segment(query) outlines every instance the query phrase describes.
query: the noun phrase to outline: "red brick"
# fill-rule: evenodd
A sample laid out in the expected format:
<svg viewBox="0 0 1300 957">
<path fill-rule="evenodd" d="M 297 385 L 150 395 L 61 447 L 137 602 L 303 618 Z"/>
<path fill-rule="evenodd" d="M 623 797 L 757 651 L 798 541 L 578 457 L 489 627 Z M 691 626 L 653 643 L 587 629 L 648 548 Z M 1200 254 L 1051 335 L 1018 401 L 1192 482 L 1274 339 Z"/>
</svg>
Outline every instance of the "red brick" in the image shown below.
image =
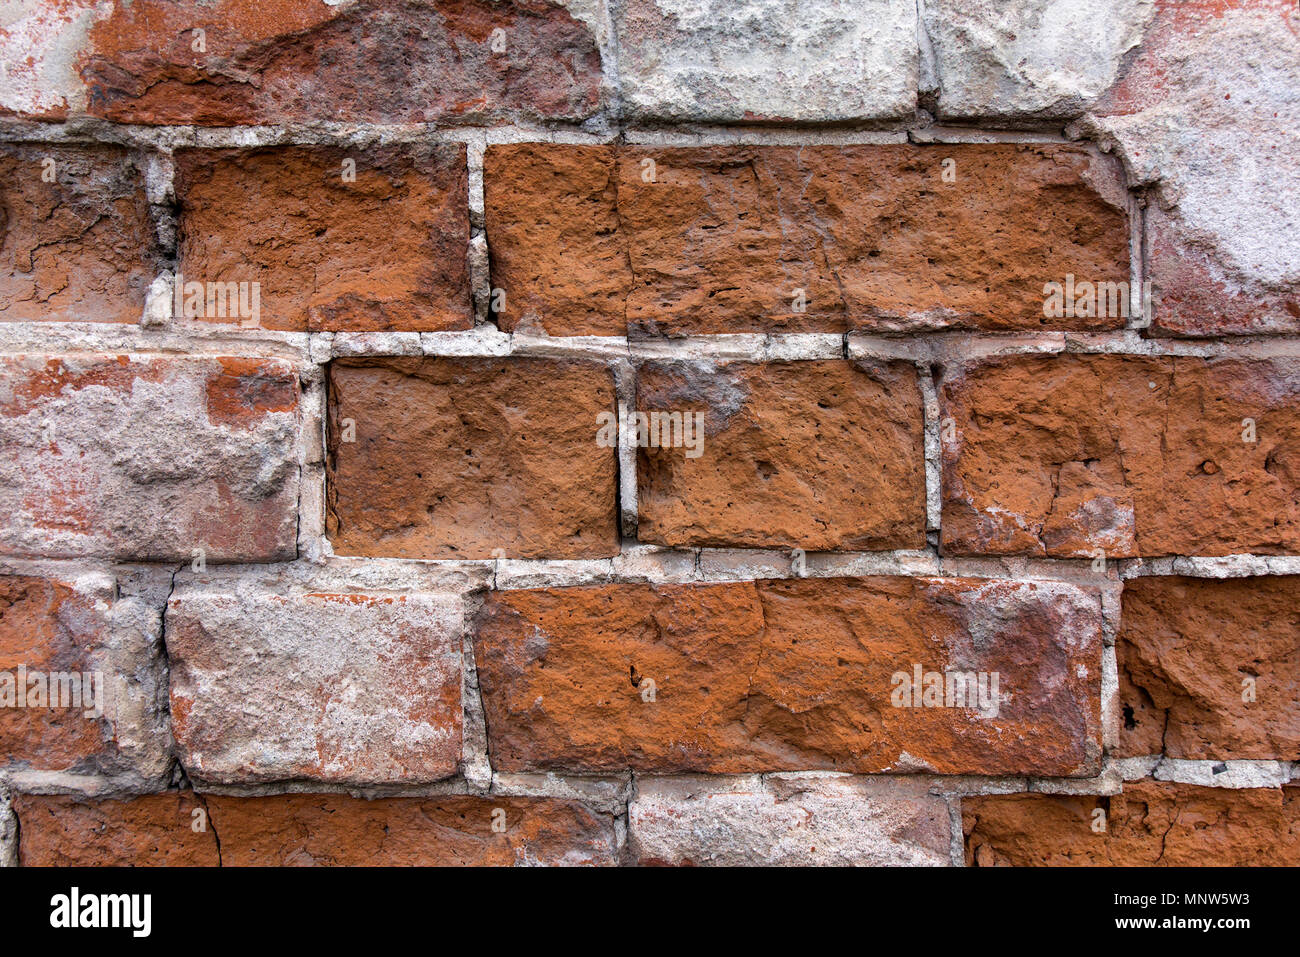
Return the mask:
<svg viewBox="0 0 1300 957">
<path fill-rule="evenodd" d="M 213 822 L 193 812 L 205 810 L 204 803 L 189 791 L 141 796 L 125 800 L 91 800 L 68 796 L 15 796 L 14 805 L 20 826 L 19 862 L 23 866 L 91 867 L 96 866 L 217 866 L 220 859 Z"/>
<path fill-rule="evenodd" d="M 612 818 L 576 802 L 543 798 L 465 797 L 357 799 L 339 795 L 297 794 L 250 798 L 171 792 L 122 800 L 93 800 L 71 797 L 15 796 L 20 825 L 20 864 L 27 866 L 407 866 L 609 865 L 616 862 L 617 843 Z M 193 814 L 199 808 L 205 812 L 206 820 Z"/>
<path fill-rule="evenodd" d="M 210 422 L 231 426 L 253 427 L 261 417 L 274 412 L 294 413 L 297 402 L 297 384 L 290 378 L 283 375 L 282 368 L 273 360 L 218 357 L 220 371 L 207 381 L 207 414 Z"/>
<path fill-rule="evenodd" d="M 212 796 L 206 798 L 221 839 L 222 863 L 228 866 L 416 866 L 606 865 L 615 863 L 616 841 L 611 817 L 569 800 L 464 796 L 362 800 L 336 795 L 307 795 L 247 798 Z M 493 830 L 495 820 L 505 831 Z"/>
<path fill-rule="evenodd" d="M 614 410 L 613 377 L 607 367 L 593 362 L 539 359 L 428 359 L 338 360 L 330 366 L 328 532 L 339 554 L 434 559 L 485 559 L 501 548 L 511 558 L 599 558 L 617 554 L 616 489 L 616 449 L 598 445 L 598 414 Z M 345 442 L 342 431 L 346 419 L 355 423 L 355 442 Z"/>
<path fill-rule="evenodd" d="M 178 589 L 169 601 L 166 633 L 170 668 L 172 721 L 178 759 L 196 781 L 231 783 L 308 779 L 341 783 L 423 783 L 455 775 L 461 758 L 461 605 L 459 596 L 259 593 L 246 586 L 234 591 Z"/>
<path fill-rule="evenodd" d="M 647 413 L 703 413 L 701 435 L 692 435 L 692 448 L 641 447 L 638 456 L 639 539 L 674 546 L 726 545 L 798 547 L 808 550 L 915 548 L 925 545 L 925 487 L 921 397 L 913 364 L 902 362 L 805 361 L 761 364 L 737 363 L 715 367 L 693 363 L 646 364 L 639 369 L 637 409 Z"/>
<path fill-rule="evenodd" d="M 554 335 L 903 330 L 934 328 L 1022 329 L 1123 327 L 1123 317 L 1046 318 L 1044 285 L 1074 275 L 1078 280 L 1128 282 L 1128 234 L 1117 172 L 1111 163 L 1079 146 L 945 145 L 662 148 L 643 146 L 576 147 L 562 144 L 511 144 L 488 148 L 485 160 L 486 223 L 493 264 L 493 285 L 506 291 L 502 328 L 543 329 Z M 942 160 L 956 160 L 957 182 L 944 183 Z M 794 297 L 803 289 L 807 311 L 795 311 Z"/>
<path fill-rule="evenodd" d="M 1300 332 L 1300 289 L 1264 286 L 1249 275 L 1227 270 L 1201 247 L 1200 237 L 1184 221 L 1154 205 L 1149 208 L 1146 216 L 1149 267 L 1155 300 L 1153 330 L 1159 335 L 1202 336 L 1280 334 L 1294 335 Z"/>
<path fill-rule="evenodd" d="M 0 575 L 0 673 L 13 680 L 16 694 L 19 666 L 25 666 L 28 676 L 53 672 L 93 673 L 100 669 L 95 650 L 108 639 L 108 609 L 93 597 L 76 591 L 70 583 L 26 575 Z M 116 752 L 109 717 L 86 717 L 97 702 L 104 707 L 106 688 L 91 688 L 92 699 L 81 707 L 17 707 L 14 699 L 0 706 L 0 752 L 6 769 L 67 770 L 82 763 L 111 762 Z"/>
<path fill-rule="evenodd" d="M 967 863 L 979 866 L 1087 865 L 1091 866 L 1268 866 L 1300 864 L 1300 788 L 1234 790 L 1149 781 L 1126 782 L 1121 795 L 1107 797 L 1016 794 L 962 799 L 962 813 Z M 1099 809 L 1104 813 L 1105 832 L 1092 830 L 1102 818 L 1094 813 Z"/>
<path fill-rule="evenodd" d="M 478 122 L 524 119 L 584 120 L 598 109 L 602 64 L 592 32 L 560 5 L 537 0 L 435 0 L 429 3 L 377 0 L 341 5 L 312 0 L 270 0 L 251 5 L 238 0 L 134 0 L 94 23 L 81 53 L 79 71 L 89 96 L 88 112 L 120 122 L 216 126 L 314 122 L 324 118 L 341 122 L 412 123 L 455 119 Z M 494 29 L 504 30 L 506 51 L 494 53 L 489 42 Z M 205 52 L 194 51 L 196 29 L 205 30 Z M 55 0 L 43 0 L 50 17 L 58 16 Z"/>
<path fill-rule="evenodd" d="M 462 145 L 417 145 L 355 148 L 283 147 L 248 150 L 184 150 L 177 153 L 176 191 L 181 204 L 179 269 L 185 283 L 259 283 L 260 324 L 267 328 L 320 331 L 345 330 L 396 330 L 431 331 L 470 328 L 473 322 L 467 260 L 469 237 L 466 152 Z M 224 317 L 206 309 L 196 318 L 228 323 L 241 321 L 228 310 Z M 180 310 L 190 319 L 188 288 L 178 292 Z M 355 166 L 344 179 L 344 161 L 352 160 Z"/>
<path fill-rule="evenodd" d="M 1124 714 L 1119 751 L 1122 756 L 1161 754 L 1174 758 L 1210 760 L 1247 759 L 1300 761 L 1300 640 L 1300 575 L 1221 580 L 1178 577 L 1142 577 L 1126 582 L 1123 594 L 1122 628 L 1115 644 L 1120 676 L 1120 699 Z M 1243 701 L 1249 679 L 1251 700 Z"/>
<path fill-rule="evenodd" d="M 739 773 L 790 770 L 1075 775 L 1096 774 L 1100 759 L 1100 606 L 1097 596 L 1063 583 L 895 578 L 781 580 L 712 585 L 621 585 L 493 592 L 477 616 L 475 645 L 493 765 L 501 771 L 547 770 Z M 924 672 L 998 672 L 1000 708 L 997 718 L 963 707 L 892 707 L 893 676 L 920 664 Z"/>
<path fill-rule="evenodd" d="M 1015 554 L 1089 558 L 1098 548 L 1109 558 L 1174 554 L 1291 553 L 1300 547 L 1300 363 L 1287 359 L 1265 360 L 1090 355 L 1002 357 L 946 370 L 941 392 L 942 422 L 951 418 L 952 440 L 943 442 L 943 549 L 950 554 Z M 1256 442 L 1243 441 L 1246 419 L 1254 420 Z"/>
<path fill-rule="evenodd" d="M 149 285 L 165 268 L 151 219 L 140 159 L 127 150 L 106 146 L 84 147 L 4 144 L 0 146 L 0 194 L 5 198 L 0 214 L 0 321 L 140 322 Z M 45 181 L 46 172 L 52 172 L 53 182 Z"/>
<path fill-rule="evenodd" d="M 505 301 L 496 318 L 500 328 L 560 335 L 626 335 L 629 298 L 633 283 L 626 226 L 622 223 L 615 147 L 538 144 L 512 144 L 489 146 L 484 157 L 485 222 L 491 257 L 492 286 L 505 291 Z"/>
<path fill-rule="evenodd" d="M 1113 144 L 1135 181 L 1147 187 L 1150 201 L 1145 208 L 1146 272 L 1153 285 L 1155 303 L 1153 329 L 1156 335 L 1191 336 L 1298 334 L 1300 328 L 1300 242 L 1291 175 L 1300 159 L 1300 104 L 1293 95 L 1295 64 L 1300 53 L 1295 24 L 1296 4 L 1290 0 L 1158 0 L 1142 13 L 1143 40 L 1125 59 L 1114 87 L 1089 109 L 1085 123 L 1096 139 Z"/>
<path fill-rule="evenodd" d="M 287 361 L 158 356 L 79 355 L 9 356 L 0 361 L 0 438 L 8 454 L 0 462 L 0 510 L 8 517 L 0 533 L 0 549 L 12 555 L 40 557 L 96 556 L 157 561 L 191 560 L 200 548 L 206 561 L 272 561 L 296 556 L 298 480 L 298 382 L 295 368 Z"/>
</svg>

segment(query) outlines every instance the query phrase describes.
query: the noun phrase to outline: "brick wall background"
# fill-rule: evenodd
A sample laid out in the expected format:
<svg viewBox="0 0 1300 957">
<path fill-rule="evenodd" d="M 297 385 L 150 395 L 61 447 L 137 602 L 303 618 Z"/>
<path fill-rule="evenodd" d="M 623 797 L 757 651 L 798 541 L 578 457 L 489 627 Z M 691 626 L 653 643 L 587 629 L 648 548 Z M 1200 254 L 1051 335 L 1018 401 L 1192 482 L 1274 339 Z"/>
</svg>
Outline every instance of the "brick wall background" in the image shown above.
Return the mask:
<svg viewBox="0 0 1300 957">
<path fill-rule="evenodd" d="M 1300 863 L 1300 14 L 1291 0 L 427 0 L 28 1 L 0 15 L 0 860 L 2 864 L 338 864 L 894 863 L 919 865 Z M 45 674 L 103 674 L 103 713 L 23 701 Z M 998 680 L 981 706 L 922 695 L 898 701 L 900 678 L 948 671 Z M 634 412 L 674 423 L 674 442 L 637 435 Z"/>
</svg>

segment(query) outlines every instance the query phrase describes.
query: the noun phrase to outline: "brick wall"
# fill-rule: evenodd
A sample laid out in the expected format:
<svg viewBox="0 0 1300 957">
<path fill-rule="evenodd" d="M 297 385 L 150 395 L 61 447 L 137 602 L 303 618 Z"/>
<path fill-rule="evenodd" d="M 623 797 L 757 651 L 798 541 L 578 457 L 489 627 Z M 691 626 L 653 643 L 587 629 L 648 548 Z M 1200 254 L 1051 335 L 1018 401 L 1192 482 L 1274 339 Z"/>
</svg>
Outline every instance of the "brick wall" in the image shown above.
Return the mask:
<svg viewBox="0 0 1300 957">
<path fill-rule="evenodd" d="M 0 864 L 1300 864 L 1300 152 L 1300 14 L 1285 0 L 762 1 L 566 0 L 193 2 L 36 0 L 0 17 L 0 783 Z"/>
</svg>

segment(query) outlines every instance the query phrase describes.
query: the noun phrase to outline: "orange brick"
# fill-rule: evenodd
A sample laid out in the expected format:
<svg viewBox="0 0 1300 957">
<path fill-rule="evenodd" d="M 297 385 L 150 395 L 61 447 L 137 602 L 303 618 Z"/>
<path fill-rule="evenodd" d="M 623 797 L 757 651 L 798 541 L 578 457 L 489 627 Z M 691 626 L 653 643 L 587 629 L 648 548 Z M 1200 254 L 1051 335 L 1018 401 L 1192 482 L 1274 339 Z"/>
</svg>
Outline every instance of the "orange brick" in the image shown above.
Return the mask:
<svg viewBox="0 0 1300 957">
<path fill-rule="evenodd" d="M 159 248 L 146 195 L 142 160 L 127 150 L 109 146 L 87 147 L 1 144 L 0 149 L 0 193 L 4 198 L 0 252 L 0 321 L 140 322 L 150 283 L 167 268 Z"/>
<path fill-rule="evenodd" d="M 617 554 L 616 489 L 616 449 L 598 444 L 599 415 L 615 409 L 613 381 L 609 368 L 593 362 L 537 359 L 426 359 L 338 360 L 331 365 L 328 531 L 338 554 L 436 559 L 487 559 L 499 548 L 510 558 L 598 558 Z M 344 441 L 344 422 L 352 421 L 356 441 Z"/>
<path fill-rule="evenodd" d="M 1223 789 L 1150 781 L 1126 782 L 1121 795 L 1104 797 L 1027 794 L 995 795 L 961 800 L 967 865 L 986 866 L 1084 865 L 1089 866 L 1294 866 L 1300 862 L 1300 788 L 1262 789 Z"/>
<path fill-rule="evenodd" d="M 506 291 L 506 303 L 498 319 L 504 329 L 546 330 L 553 335 L 668 335 L 752 332 L 828 332 L 969 328 L 989 330 L 1114 329 L 1126 324 L 1123 315 L 1045 317 L 1044 286 L 1052 281 L 1128 282 L 1128 238 L 1122 186 L 1113 163 L 1081 146 L 966 145 L 759 146 L 674 149 L 645 146 L 576 147 L 564 144 L 511 144 L 489 147 L 485 159 L 486 224 L 493 260 L 493 285 Z M 944 159 L 955 160 L 958 182 L 943 179 Z"/>
<path fill-rule="evenodd" d="M 181 205 L 179 270 L 182 276 L 175 312 L 194 320 L 251 324 L 255 317 L 262 327 L 310 331 L 365 330 L 431 331 L 469 328 L 473 324 L 467 262 L 469 235 L 465 149 L 459 145 L 413 145 L 357 148 L 286 147 L 246 150 L 182 150 L 177 153 L 176 191 Z M 224 308 L 215 291 L 208 306 L 208 291 L 243 282 L 244 311 Z"/>
<path fill-rule="evenodd" d="M 946 369 L 941 392 L 942 420 L 951 420 L 951 431 L 943 445 L 942 548 L 949 554 L 1014 554 L 1077 558 L 1155 556 L 1171 554 L 1216 556 L 1245 552 L 1274 554 L 1300 552 L 1300 363 L 1289 359 L 1266 360 L 1094 355 L 1010 356 Z"/>
<path fill-rule="evenodd" d="M 1064 583 L 884 578 L 806 579 L 701 585 L 618 585 L 492 592 L 478 615 L 475 646 L 494 769 L 506 771 L 546 770 L 746 773 L 785 770 L 1090 775 L 1100 770 L 1100 604 L 1097 596 Z M 988 707 L 944 696 L 894 697 L 919 666 L 923 677 L 950 669 L 985 676 Z"/>
</svg>

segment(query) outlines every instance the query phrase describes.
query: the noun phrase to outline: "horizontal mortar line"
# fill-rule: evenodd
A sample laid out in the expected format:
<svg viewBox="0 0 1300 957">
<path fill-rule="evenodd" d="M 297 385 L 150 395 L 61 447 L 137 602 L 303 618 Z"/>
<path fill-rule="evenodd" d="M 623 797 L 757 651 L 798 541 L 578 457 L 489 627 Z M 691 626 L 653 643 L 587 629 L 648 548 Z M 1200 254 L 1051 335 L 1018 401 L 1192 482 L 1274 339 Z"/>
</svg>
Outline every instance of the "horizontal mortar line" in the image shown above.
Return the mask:
<svg viewBox="0 0 1300 957">
<path fill-rule="evenodd" d="M 182 567 L 177 580 L 190 587 L 218 587 L 225 582 L 263 578 L 269 587 L 304 588 L 349 582 L 331 582 L 331 576 L 378 570 L 406 576 L 378 590 L 397 592 L 444 588 L 456 582 L 437 578 L 438 574 L 463 575 L 459 582 L 470 588 L 476 578 L 489 578 L 494 571 L 504 591 L 553 583 L 560 587 L 612 582 L 721 583 L 776 579 L 884 576 L 911 577 L 957 577 L 1058 580 L 1093 587 L 1115 587 L 1132 578 L 1170 576 L 1213 578 L 1271 577 L 1300 574 L 1300 555 L 1167 556 L 1162 558 L 1115 559 L 1116 574 L 1091 571 L 1092 560 L 1017 556 L 937 556 L 928 551 L 840 552 L 805 552 L 806 575 L 794 573 L 792 549 L 754 548 L 668 549 L 636 542 L 614 557 L 595 559 L 455 559 L 432 559 L 330 555 L 318 562 L 304 560 L 276 563 L 210 563 L 205 573 L 192 573 Z M 70 578 L 85 573 L 173 568 L 188 565 L 189 559 L 155 562 L 105 556 L 48 557 L 0 553 L 0 568 Z M 654 566 L 677 559 L 686 571 L 677 573 Z M 353 587 L 365 590 L 365 582 L 353 582 Z M 703 570 L 696 572 L 697 554 Z"/>
<path fill-rule="evenodd" d="M 1064 133 L 1069 123 L 1061 122 L 1047 125 L 1040 129 L 1018 129 L 997 127 L 965 126 L 939 124 L 909 129 L 909 139 L 920 144 L 1009 143 L 1040 144 L 1063 144 L 1075 142 L 1092 142 L 1084 139 L 1071 139 Z"/>
<path fill-rule="evenodd" d="M 1189 577 L 1216 578 L 1232 578 L 1300 574 L 1300 556 L 1284 554 L 1240 553 L 1226 556 L 1167 556 L 1143 558 L 1118 559 L 1120 580 L 1128 580 L 1133 578 L 1175 575 Z"/>
<path fill-rule="evenodd" d="M 1300 762 L 1283 759 L 1195 759 L 1175 758 L 1164 755 L 1149 755 L 1136 757 L 1108 759 L 1108 767 L 1120 776 L 1125 782 L 1150 779 L 1174 783 L 1203 784 L 1210 782 L 1210 786 L 1240 789 L 1261 786 L 1276 786 L 1300 780 Z"/>
<path fill-rule="evenodd" d="M 457 331 L 336 331 L 314 332 L 250 328 L 218 323 L 176 323 L 156 329 L 125 323 L 50 321 L 0 322 L 0 354 L 50 350 L 54 345 L 88 352 L 105 349 L 124 349 L 142 352 L 184 352 L 198 345 L 215 350 L 239 347 L 263 352 L 277 347 L 324 362 L 332 358 L 428 356 L 486 357 L 544 355 L 640 360 L 705 358 L 723 361 L 794 361 L 842 358 L 846 334 L 851 358 L 893 358 L 920 362 L 971 359 L 1020 354 L 1278 358 L 1300 357 L 1300 335 L 1197 338 L 1143 338 L 1130 329 L 1103 333 L 1059 332 L 1031 333 L 948 330 L 917 330 L 912 332 L 730 333 L 651 339 L 622 336 L 544 336 L 504 332 L 492 324 Z"/>
<path fill-rule="evenodd" d="M 704 147 L 747 146 L 824 146 L 898 145 L 909 143 L 909 128 L 859 129 L 814 128 L 797 126 L 763 127 L 683 124 L 671 127 L 630 127 L 624 130 L 625 148 L 666 149 Z"/>
<path fill-rule="evenodd" d="M 658 339 L 644 339 L 621 336 L 535 336 L 501 332 L 494 326 L 465 331 L 418 333 L 422 355 L 584 355 L 597 358 L 611 356 L 639 359 L 708 358 L 747 360 L 789 360 L 842 358 L 845 333 L 726 333 Z M 1034 334 L 965 332 L 948 330 L 920 330 L 888 334 L 847 333 L 850 355 L 879 356 L 924 361 L 933 358 L 948 358 L 965 351 L 976 357 L 1009 354 L 1094 354 L 1214 357 L 1227 354 L 1253 358 L 1300 356 L 1300 336 L 1187 339 L 1141 338 L 1128 331 L 1101 334 L 1065 333 Z M 401 339 L 417 333 L 371 333 L 342 331 L 334 333 L 330 352 L 336 357 L 388 354 L 395 344 L 410 343 L 394 354 L 414 354 L 414 339 Z"/>
<path fill-rule="evenodd" d="M 371 798 L 396 797 L 445 797 L 482 795 L 483 791 L 474 789 L 462 774 L 434 781 L 414 783 L 350 782 L 316 781 L 307 779 L 237 783 L 225 782 L 206 782 L 190 778 L 194 790 L 200 793 L 222 796 L 249 797 L 319 793 L 356 796 Z"/>
<path fill-rule="evenodd" d="M 937 556 L 930 551 L 904 550 L 873 552 L 805 552 L 806 575 L 794 573 L 792 549 L 756 548 L 725 548 L 673 549 L 635 542 L 615 556 L 593 559 L 433 559 L 331 555 L 318 563 L 301 561 L 265 564 L 243 563 L 210 563 L 206 572 L 192 577 L 183 569 L 179 581 L 214 586 L 225 580 L 241 579 L 251 572 L 272 578 L 288 570 L 300 574 L 292 583 L 310 585 L 314 575 L 345 574 L 362 570 L 392 569 L 394 573 L 495 573 L 499 587 L 515 589 L 546 581 L 572 585 L 644 581 L 719 583 L 771 579 L 854 577 L 881 575 L 905 577 L 959 577 L 1057 580 L 1097 587 L 1116 587 L 1129 578 L 1177 575 L 1193 577 L 1265 577 L 1300 573 L 1300 555 L 1279 556 L 1239 555 L 1225 558 L 1179 557 L 1110 560 L 1106 574 L 1091 571 L 1092 559 L 1009 556 Z M 679 573 L 655 566 L 677 560 L 685 570 Z M 98 559 L 40 559 L 81 565 Z M 108 560 L 99 565 L 149 564 Z M 0 562 L 30 560 L 0 557 Z M 695 571 L 697 554 L 702 571 Z"/>
<path fill-rule="evenodd" d="M 32 322 L 0 322 L 0 354 L 16 354 L 54 351 L 92 353 L 113 350 L 165 354 L 186 353 L 202 347 L 207 355 L 227 354 L 242 349 L 257 356 L 280 355 L 291 358 L 308 358 L 311 334 L 263 329 L 253 330 L 246 328 L 236 331 L 223 327 L 202 328 L 198 325 L 172 326 L 161 328 L 145 328 L 131 323 L 36 321 Z"/>
<path fill-rule="evenodd" d="M 319 122 L 223 127 L 123 124 L 89 118 L 53 123 L 0 121 L 0 141 L 16 143 L 62 145 L 91 144 L 119 145 L 146 150 L 253 148 L 268 146 L 378 146 L 390 144 L 483 142 L 490 134 L 526 142 L 570 142 L 574 144 L 600 144 L 615 141 L 618 132 L 591 133 L 576 126 L 545 127 L 526 124 L 506 124 L 499 126 L 451 126 L 435 124 L 382 124 Z"/>
<path fill-rule="evenodd" d="M 228 783 L 190 782 L 197 793 L 241 797 L 311 794 L 333 794 L 367 798 L 395 797 L 432 798 L 462 796 L 564 798 L 607 809 L 627 803 L 632 784 L 706 785 L 747 793 L 767 792 L 770 782 L 846 781 L 865 785 L 867 791 L 910 785 L 919 792 L 956 797 L 1023 793 L 1091 795 L 1103 796 L 1119 793 L 1125 784 L 1142 781 L 1210 786 L 1223 790 L 1249 790 L 1280 787 L 1300 779 L 1300 762 L 1267 759 L 1189 760 L 1157 757 L 1117 759 L 1108 756 L 1101 772 L 1094 777 L 1048 778 L 1027 774 L 854 773 L 812 769 L 718 774 L 703 772 L 665 773 L 639 771 L 607 773 L 565 769 L 527 772 L 493 771 L 489 790 L 474 789 L 462 775 L 425 783 L 346 783 L 304 780 Z M 0 782 L 25 795 L 72 794 L 100 798 L 167 793 L 173 788 L 155 788 L 111 776 L 50 771 L 0 776 Z"/>
<path fill-rule="evenodd" d="M 939 556 L 928 550 L 890 550 L 870 552 L 804 551 L 807 576 L 795 574 L 791 566 L 794 548 L 726 547 L 669 548 L 641 542 L 627 542 L 619 555 L 589 559 L 505 558 L 428 559 L 391 556 L 352 556 L 332 554 L 318 562 L 300 560 L 281 562 L 209 562 L 207 570 L 192 577 L 183 567 L 180 579 L 207 582 L 261 575 L 273 578 L 290 571 L 300 576 L 289 581 L 309 585 L 315 575 L 388 568 L 411 572 L 492 572 L 509 577 L 550 573 L 556 577 L 590 576 L 632 578 L 658 575 L 679 579 L 685 577 L 655 570 L 651 565 L 676 559 L 693 568 L 697 557 L 728 575 L 725 580 L 747 580 L 742 573 L 760 571 L 767 577 L 779 578 L 857 576 L 851 567 L 878 567 L 903 577 L 951 576 L 996 577 L 1069 575 L 1095 585 L 1116 585 L 1129 578 L 1180 575 L 1195 577 L 1261 577 L 1300 574 L 1300 554 L 1269 555 L 1245 552 L 1228 556 L 1174 556 L 1110 559 L 1107 564 L 1118 569 L 1118 577 L 1091 571 L 1093 559 L 1011 555 Z M 0 565 L 35 569 L 46 566 L 50 571 L 167 568 L 191 562 L 189 557 L 162 562 L 101 555 L 58 556 L 0 553 Z M 769 575 L 768 570 L 780 570 L 781 574 Z"/>
<path fill-rule="evenodd" d="M 488 145 L 515 143 L 550 143 L 574 145 L 601 145 L 624 141 L 626 145 L 664 148 L 751 145 L 857 145 L 999 143 L 1058 144 L 1073 142 L 1065 136 L 1066 122 L 1019 128 L 902 123 L 845 125 L 809 122 L 779 122 L 767 124 L 733 124 L 698 122 L 617 124 L 611 117 L 599 115 L 587 121 L 556 121 L 553 125 L 513 122 L 493 125 L 445 123 L 358 123 L 321 121 L 217 127 L 171 124 L 152 125 L 124 123 L 87 116 L 53 122 L 10 118 L 0 122 L 0 141 L 57 145 L 85 143 L 109 144 L 164 151 L 185 148 L 252 148 L 277 145 L 370 146 L 405 143 L 486 141 Z"/>
</svg>

